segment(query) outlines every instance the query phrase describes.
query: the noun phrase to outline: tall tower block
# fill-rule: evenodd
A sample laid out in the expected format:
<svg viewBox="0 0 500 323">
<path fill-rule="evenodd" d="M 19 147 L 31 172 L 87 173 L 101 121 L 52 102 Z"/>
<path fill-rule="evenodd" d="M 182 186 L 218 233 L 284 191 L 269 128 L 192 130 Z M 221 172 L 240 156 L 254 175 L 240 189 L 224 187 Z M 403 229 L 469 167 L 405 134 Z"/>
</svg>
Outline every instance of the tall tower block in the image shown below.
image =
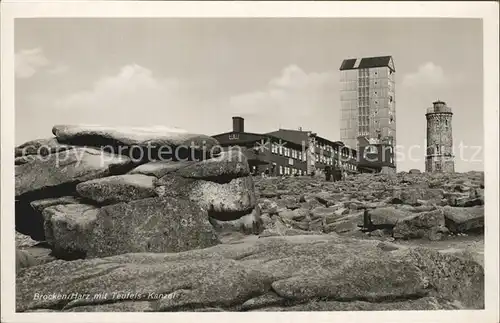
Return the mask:
<svg viewBox="0 0 500 323">
<path fill-rule="evenodd" d="M 426 172 L 454 172 L 453 140 L 452 133 L 452 116 L 453 114 L 450 107 L 447 107 L 446 103 L 442 101 L 433 102 L 433 107 L 427 109 L 426 117 L 427 121 L 427 142 L 426 165 Z"/>
<path fill-rule="evenodd" d="M 396 143 L 396 115 L 395 68 L 392 56 L 381 56 L 377 57 L 350 58 L 343 60 L 340 69 L 340 83 L 341 87 L 340 94 L 341 103 L 340 116 L 341 123 L 340 128 L 340 138 L 345 145 L 355 148 L 360 152 L 359 156 L 365 156 L 365 150 L 369 156 L 363 157 L 358 164 L 358 170 L 361 165 L 380 171 L 388 167 L 395 171 L 396 165 L 394 150 Z"/>
</svg>

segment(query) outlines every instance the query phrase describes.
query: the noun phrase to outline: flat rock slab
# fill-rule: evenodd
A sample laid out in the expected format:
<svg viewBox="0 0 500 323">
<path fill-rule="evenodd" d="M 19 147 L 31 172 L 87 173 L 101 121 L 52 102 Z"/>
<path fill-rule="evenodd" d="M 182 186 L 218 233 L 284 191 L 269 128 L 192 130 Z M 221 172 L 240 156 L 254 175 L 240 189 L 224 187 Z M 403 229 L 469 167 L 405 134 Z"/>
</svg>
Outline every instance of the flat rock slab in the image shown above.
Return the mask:
<svg viewBox="0 0 500 323">
<path fill-rule="evenodd" d="M 131 201 L 155 196 L 154 183 L 156 179 L 155 177 L 141 174 L 125 174 L 96 179 L 80 183 L 76 186 L 76 190 L 80 196 L 81 196 L 99 203 L 115 203 Z"/>
<path fill-rule="evenodd" d="M 184 177 L 191 178 L 209 180 L 219 182 L 228 182 L 232 179 L 240 177 L 247 177 L 250 173 L 249 167 L 247 159 L 243 153 L 237 150 L 223 151 L 218 157 L 201 161 L 182 168 L 178 170 L 177 174 Z"/>
<path fill-rule="evenodd" d="M 394 238 L 410 239 L 421 238 L 426 238 L 430 240 L 442 240 L 442 233 L 447 232 L 443 210 L 437 209 L 438 210 L 413 214 L 397 222 L 393 229 L 393 234 Z"/>
<path fill-rule="evenodd" d="M 442 189 L 434 189 L 413 187 L 412 188 L 398 189 L 393 190 L 393 197 L 394 201 L 398 201 L 401 203 L 411 205 L 420 205 L 420 200 L 438 202 L 444 197 L 444 193 Z"/>
<path fill-rule="evenodd" d="M 218 183 L 209 181 L 192 179 L 169 174 L 163 177 L 156 182 L 156 192 L 158 196 L 166 196 L 186 198 L 194 202 L 209 212 L 210 216 L 218 220 L 226 221 L 235 220 L 252 211 L 257 204 L 252 177 L 251 176 L 236 178 L 227 183 Z"/>
<path fill-rule="evenodd" d="M 21 165 L 15 166 L 15 195 L 18 196 L 28 193 L 56 187 L 65 184 L 71 184 L 111 175 L 113 170 L 127 165 L 131 162 L 129 158 L 124 156 L 113 155 L 99 150 L 88 148 L 77 148 L 48 155 L 43 158 L 38 158 L 31 162 Z"/>
<path fill-rule="evenodd" d="M 336 218 L 341 217 L 336 214 L 337 208 L 327 207 L 317 207 L 313 209 L 312 209 L 310 213 L 312 219 L 325 218 Z"/>
<path fill-rule="evenodd" d="M 372 225 L 377 226 L 384 226 L 393 227 L 399 221 L 411 215 L 411 213 L 402 209 L 398 209 L 393 207 L 383 207 L 385 208 L 380 208 L 369 210 L 368 213 Z"/>
<path fill-rule="evenodd" d="M 334 232 L 339 233 L 345 233 L 350 232 L 359 231 L 360 227 L 363 223 L 363 212 L 357 212 L 357 213 L 345 216 L 337 219 L 333 222 L 325 225 L 323 231 L 326 233 Z"/>
<path fill-rule="evenodd" d="M 325 301 L 319 300 L 314 302 L 310 302 L 289 306 L 284 306 L 280 307 L 276 306 L 272 306 L 256 309 L 251 311 L 270 311 L 275 312 L 284 311 L 288 311 L 292 312 L 297 311 L 378 311 L 406 311 L 429 310 L 454 310 L 463 309 L 463 307 L 460 303 L 443 301 L 433 297 L 425 297 L 414 300 L 410 300 L 380 303 L 376 303 L 364 301 L 354 301 L 350 302 L 340 301 Z"/>
<path fill-rule="evenodd" d="M 164 147 L 164 151 L 170 149 L 176 148 L 181 146 L 195 150 L 200 150 L 204 147 L 209 150 L 214 146 L 218 145 L 218 141 L 212 137 L 200 134 L 193 134 L 181 129 L 161 126 L 144 127 L 114 127 L 94 125 L 57 125 L 53 127 L 52 132 L 60 142 L 71 143 L 79 145 L 84 144 L 99 146 L 104 146 L 108 145 L 114 148 L 118 146 L 130 147 L 133 146 L 144 148 L 157 148 Z"/>
<path fill-rule="evenodd" d="M 63 144 L 58 142 L 56 138 L 47 138 L 45 139 L 40 139 L 29 141 L 15 148 L 15 157 L 24 157 L 28 156 L 33 155 L 45 156 L 52 153 L 67 150 L 75 147 L 69 145 Z"/>
<path fill-rule="evenodd" d="M 484 228 L 484 206 L 470 207 L 450 207 L 448 206 L 443 208 L 444 214 L 445 219 L 447 228 L 452 232 L 457 233 L 467 232 L 468 231 L 482 229 Z"/>
<path fill-rule="evenodd" d="M 97 214 L 91 233 L 91 242 L 86 253 L 87 257 L 102 257 L 132 252 L 176 252 L 212 246 L 219 243 L 215 232 L 209 221 L 207 212 L 203 210 L 196 204 L 188 200 L 176 198 L 162 197 L 164 198 L 149 198 L 125 203 L 121 203 L 102 207 Z"/>
<path fill-rule="evenodd" d="M 153 161 L 139 166 L 130 171 L 129 174 L 141 174 L 145 175 L 154 176 L 157 178 L 160 178 L 168 174 L 176 172 L 178 170 L 194 163 L 194 161 Z"/>
<path fill-rule="evenodd" d="M 57 309 L 61 311 L 132 311 L 203 311 L 215 309 L 235 311 L 242 310 L 267 310 L 274 308 L 314 307 L 319 301 L 330 302 L 321 309 L 350 310 L 360 308 L 376 310 L 389 309 L 443 309 L 451 303 L 460 304 L 462 308 L 484 309 L 484 272 L 482 266 L 472 260 L 423 248 L 403 248 L 392 251 L 385 251 L 377 245 L 378 241 L 347 239 L 333 235 L 309 235 L 248 239 L 234 244 L 222 244 L 208 248 L 178 253 L 133 253 L 104 258 L 72 261 L 54 261 L 43 265 L 21 269 L 17 277 L 16 310 L 21 312 L 45 309 Z M 52 298 L 34 297 L 35 291 L 42 295 L 60 295 Z M 91 295 L 87 298 L 68 297 L 74 293 Z"/>
<path fill-rule="evenodd" d="M 77 197 L 73 196 L 60 196 L 62 197 L 48 198 L 39 200 L 35 200 L 30 202 L 31 207 L 38 212 L 42 213 L 45 208 L 52 206 L 60 205 L 75 204 L 79 204 L 81 203 L 81 199 Z"/>
</svg>

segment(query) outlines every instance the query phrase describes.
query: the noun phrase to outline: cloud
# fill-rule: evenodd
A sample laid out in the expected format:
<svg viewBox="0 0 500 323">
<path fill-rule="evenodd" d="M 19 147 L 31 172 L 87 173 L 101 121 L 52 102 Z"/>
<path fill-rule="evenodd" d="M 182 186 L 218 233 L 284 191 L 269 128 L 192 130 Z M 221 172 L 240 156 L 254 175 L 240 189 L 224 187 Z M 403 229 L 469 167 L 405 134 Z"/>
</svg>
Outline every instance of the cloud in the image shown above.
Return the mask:
<svg viewBox="0 0 500 323">
<path fill-rule="evenodd" d="M 327 101 L 331 100 L 331 95 L 335 92 L 333 89 L 336 85 L 337 80 L 332 73 L 307 73 L 299 67 L 295 65 L 291 65 L 283 69 L 281 75 L 270 80 L 265 88 L 261 90 L 237 95 L 230 98 L 230 104 L 234 113 L 244 115 L 256 115 L 278 117 L 282 118 L 290 115 L 294 118 L 314 115 L 317 111 L 322 109 Z"/>
<path fill-rule="evenodd" d="M 17 78 L 29 78 L 36 74 L 38 70 L 50 64 L 49 60 L 45 56 L 41 48 L 33 48 L 35 49 L 22 50 L 15 54 L 15 74 Z"/>
<path fill-rule="evenodd" d="M 105 75 L 98 79 L 85 90 L 76 91 L 54 99 L 52 105 L 58 112 L 61 122 L 84 123 L 120 126 L 149 126 L 159 125 L 186 129 L 192 131 L 198 131 L 201 124 L 209 122 L 205 117 L 206 112 L 199 108 L 203 106 L 209 107 L 210 102 L 201 104 L 193 93 L 188 82 L 182 83 L 179 79 L 155 76 L 151 70 L 138 64 L 129 64 L 120 68 L 115 74 Z"/>
<path fill-rule="evenodd" d="M 420 65 L 417 71 L 413 73 L 407 74 L 404 76 L 402 84 L 405 87 L 434 86 L 441 86 L 446 85 L 453 81 L 446 75 L 442 67 L 434 64 L 433 62 L 427 62 L 427 63 Z"/>
<path fill-rule="evenodd" d="M 129 107 L 134 106 L 138 108 L 148 104 L 152 104 L 156 105 L 160 102 L 165 102 L 167 96 L 178 88 L 176 80 L 160 79 L 155 78 L 150 70 L 134 63 L 122 67 L 116 75 L 105 76 L 96 81 L 92 86 L 90 90 L 79 91 L 66 96 L 56 101 L 58 108 L 74 109 L 77 108 L 94 109 L 92 108 L 105 109 L 116 109 L 122 107 Z"/>
<path fill-rule="evenodd" d="M 298 129 L 311 130 L 329 138 L 338 139 L 339 133 L 339 111 L 338 74 L 333 72 L 309 73 L 294 64 L 283 69 L 279 76 L 271 79 L 262 90 L 236 95 L 230 98 L 229 104 L 232 115 L 239 115 L 245 118 L 253 132 L 264 132 L 276 130 L 280 128 L 289 129 Z"/>
<path fill-rule="evenodd" d="M 53 75 L 59 75 L 67 73 L 69 70 L 69 66 L 63 64 L 59 64 L 49 70 L 48 69 L 48 73 L 52 74 Z"/>
<path fill-rule="evenodd" d="M 230 130 L 231 116 L 238 115 L 245 117 L 248 130 L 254 132 L 273 131 L 280 127 L 296 128 L 300 126 L 322 133 L 331 132 L 328 136 L 337 139 L 339 133 L 338 126 L 338 92 L 336 88 L 338 81 L 334 73 L 307 73 L 297 66 L 288 66 L 276 77 L 269 80 L 261 90 L 232 96 L 228 94 L 221 96 L 219 90 L 209 94 L 207 90 L 214 89 L 214 82 L 200 82 L 156 75 L 149 69 L 137 64 L 127 64 L 114 73 L 103 75 L 85 89 L 71 92 L 65 95 L 50 93 L 50 98 L 46 100 L 36 100 L 54 109 L 54 117 L 52 123 L 68 123 L 135 126 L 150 126 L 156 124 L 181 128 L 192 132 L 214 134 Z"/>
</svg>

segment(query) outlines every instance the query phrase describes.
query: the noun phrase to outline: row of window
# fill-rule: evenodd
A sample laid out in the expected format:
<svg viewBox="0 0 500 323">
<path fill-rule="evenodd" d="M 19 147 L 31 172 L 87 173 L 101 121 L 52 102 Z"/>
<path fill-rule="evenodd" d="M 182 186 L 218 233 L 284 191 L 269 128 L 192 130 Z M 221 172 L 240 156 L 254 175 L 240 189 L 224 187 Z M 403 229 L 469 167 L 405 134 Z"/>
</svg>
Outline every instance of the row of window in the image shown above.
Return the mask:
<svg viewBox="0 0 500 323">
<path fill-rule="evenodd" d="M 300 176 L 305 175 L 307 175 L 306 171 L 305 171 L 291 167 L 285 166 L 279 166 L 279 175 L 296 175 L 296 174 Z M 348 163 L 341 163 L 341 168 L 354 171 L 356 170 L 356 166 L 352 164 Z"/>
<path fill-rule="evenodd" d="M 356 170 L 356 166 L 352 164 L 348 163 L 342 163 L 341 161 L 341 167 L 345 169 L 354 170 L 352 171 Z"/>
<path fill-rule="evenodd" d="M 327 157 L 323 155 L 317 154 L 316 155 L 316 161 L 321 163 L 329 165 L 333 165 L 334 163 L 334 158 L 332 157 Z M 335 162 L 337 162 L 336 159 Z"/>
<path fill-rule="evenodd" d="M 341 161 L 338 160 L 333 158 L 324 156 L 317 154 L 316 155 L 316 161 L 330 166 L 334 166 L 344 168 L 351 169 L 355 170 L 355 166 L 349 163 Z"/>
<path fill-rule="evenodd" d="M 271 144 L 271 151 L 272 153 L 305 162 L 307 159 L 306 153 L 299 150 L 284 147 L 280 145 L 276 144 Z M 337 154 L 339 149 L 337 147 L 333 147 L 329 145 L 324 145 L 316 143 L 315 146 L 317 149 L 321 149 L 323 151 L 328 151 Z M 326 163 L 328 158 L 333 160 L 333 157 L 327 157 L 321 154 L 316 154 L 316 160 L 321 162 Z M 343 149 L 341 149 L 341 156 L 344 157 L 354 157 Z"/>
<path fill-rule="evenodd" d="M 303 161 L 306 161 L 306 153 L 299 150 L 283 147 L 283 145 L 273 144 L 275 143 L 271 144 L 271 151 L 272 153 L 281 155 L 287 157 Z"/>
<path fill-rule="evenodd" d="M 369 106 L 369 101 L 370 103 L 369 97 L 363 93 L 358 95 L 358 106 Z M 393 101 L 393 97 L 391 96 L 389 96 L 387 104 L 390 105 Z M 380 104 L 379 103 L 379 100 L 375 100 L 372 102 L 376 105 Z"/>
<path fill-rule="evenodd" d="M 315 146 L 317 149 L 321 149 L 323 151 L 328 151 L 337 154 L 339 153 L 339 147 L 334 147 L 330 145 L 325 144 L 321 144 L 317 142 L 316 141 Z M 343 157 L 347 157 L 351 155 L 344 149 L 340 149 L 341 154 Z"/>
<path fill-rule="evenodd" d="M 306 175 L 306 172 L 300 169 L 284 166 L 279 166 L 279 175 L 293 175 L 298 174 L 299 176 Z"/>
</svg>

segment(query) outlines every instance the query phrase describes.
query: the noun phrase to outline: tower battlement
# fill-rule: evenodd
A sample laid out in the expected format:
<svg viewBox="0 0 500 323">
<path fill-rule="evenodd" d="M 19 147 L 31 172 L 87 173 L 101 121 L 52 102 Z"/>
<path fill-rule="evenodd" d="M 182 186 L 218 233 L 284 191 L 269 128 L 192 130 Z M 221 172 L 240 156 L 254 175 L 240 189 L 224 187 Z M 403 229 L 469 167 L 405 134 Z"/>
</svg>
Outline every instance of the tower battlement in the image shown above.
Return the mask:
<svg viewBox="0 0 500 323">
<path fill-rule="evenodd" d="M 442 113 L 452 113 L 452 109 L 449 107 L 447 107 L 446 103 L 438 100 L 439 101 L 433 102 L 433 106 L 427 109 L 427 113 L 425 114 Z"/>
</svg>

